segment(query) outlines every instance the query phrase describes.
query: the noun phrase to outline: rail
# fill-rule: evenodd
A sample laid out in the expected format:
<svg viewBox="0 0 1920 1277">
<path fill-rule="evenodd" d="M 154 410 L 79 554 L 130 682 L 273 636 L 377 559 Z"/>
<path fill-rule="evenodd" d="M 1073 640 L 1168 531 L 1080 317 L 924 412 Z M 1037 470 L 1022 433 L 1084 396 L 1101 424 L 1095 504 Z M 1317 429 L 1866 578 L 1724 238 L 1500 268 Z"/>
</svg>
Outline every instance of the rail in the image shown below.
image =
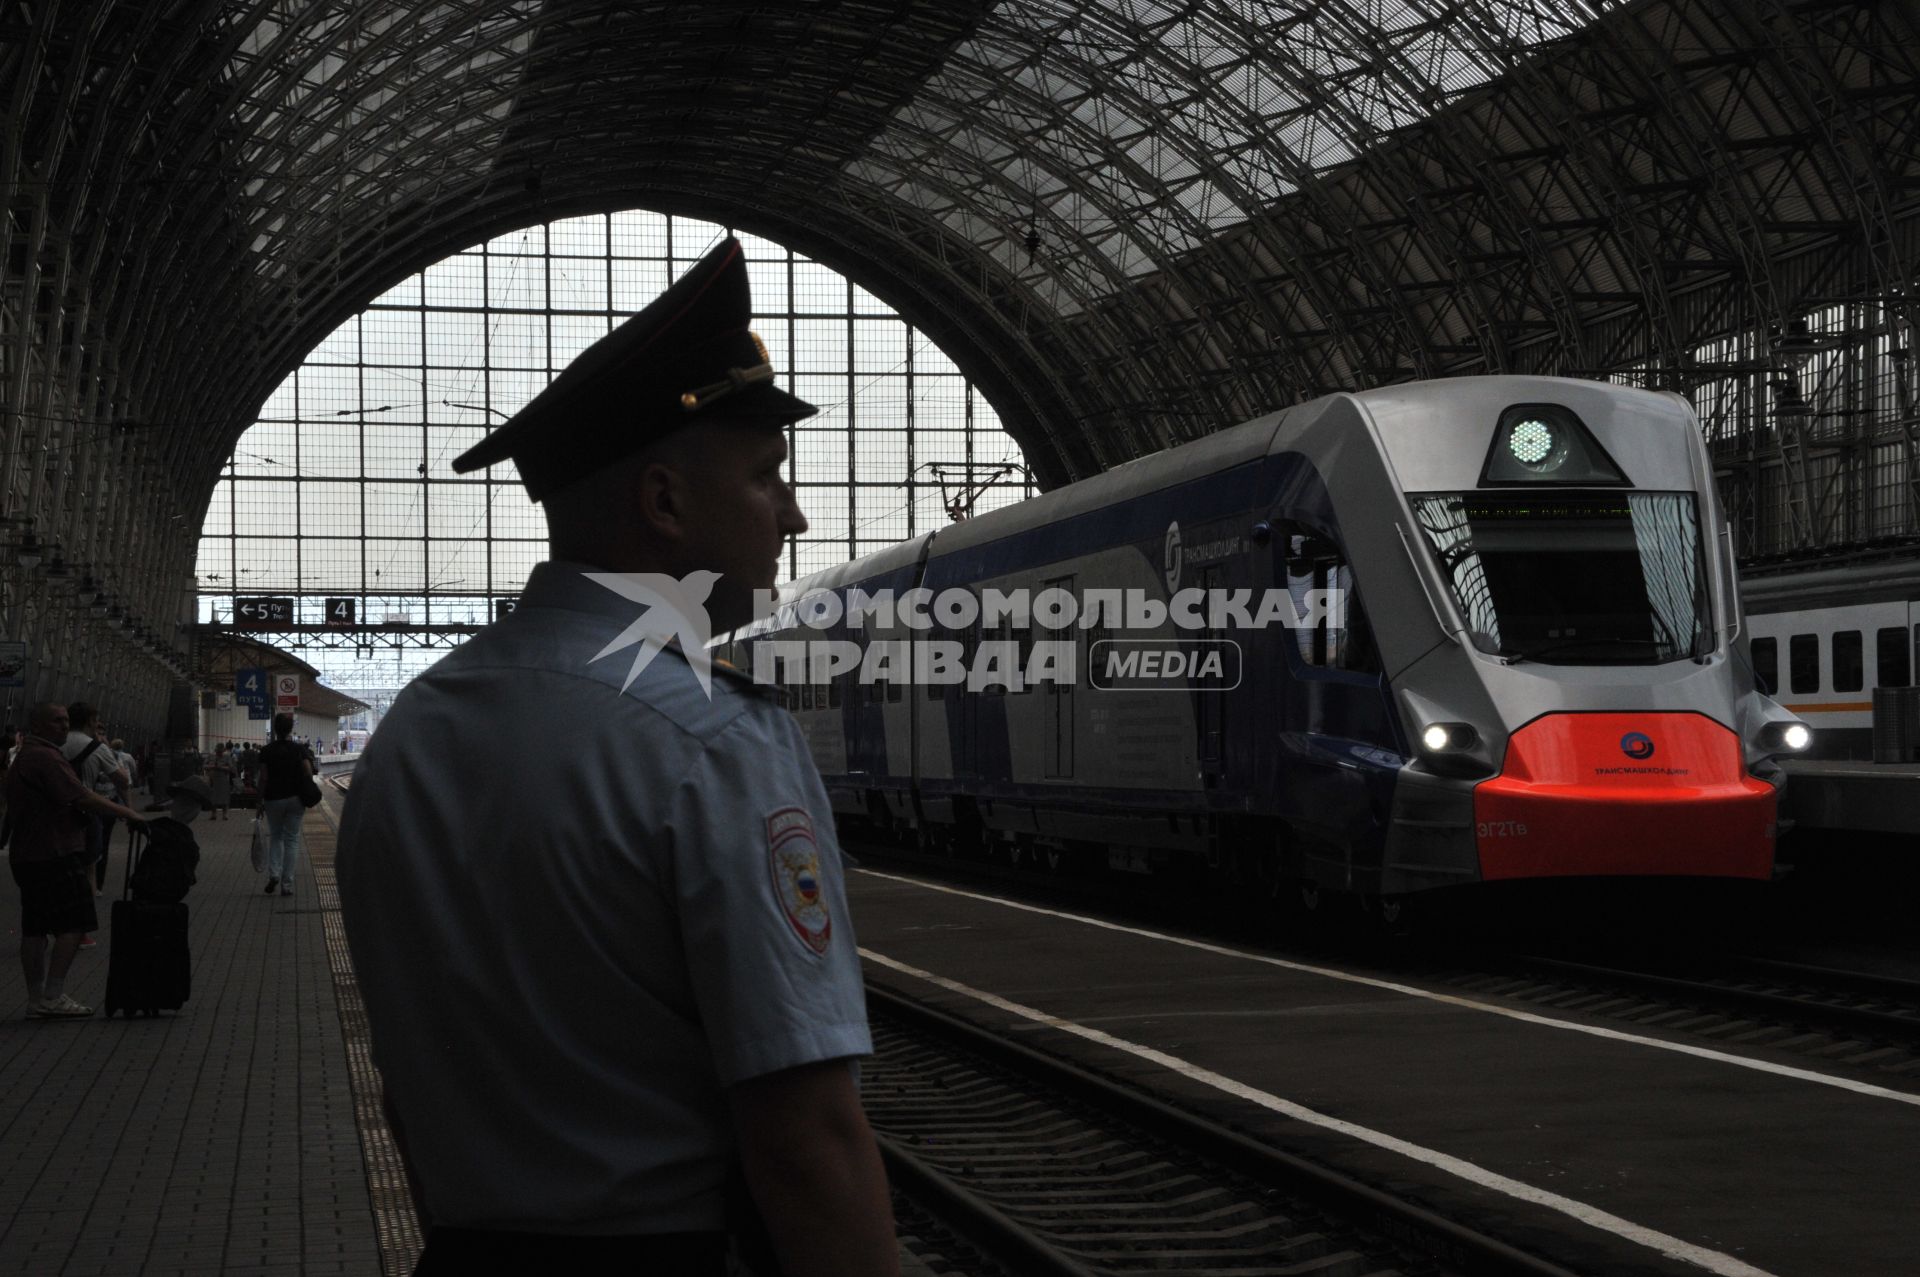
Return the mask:
<svg viewBox="0 0 1920 1277">
<path fill-rule="evenodd" d="M 891 1174 L 910 1197 L 1016 1272 L 1081 1276 L 1142 1269 L 1300 1271 L 1330 1266 L 1349 1272 L 1431 1271 L 1436 1259 L 1449 1272 L 1537 1277 L 1570 1277 L 1568 1270 L 1488 1235 L 1138 1091 L 870 983 L 877 1053 L 866 1069 L 863 1092 Z"/>
</svg>

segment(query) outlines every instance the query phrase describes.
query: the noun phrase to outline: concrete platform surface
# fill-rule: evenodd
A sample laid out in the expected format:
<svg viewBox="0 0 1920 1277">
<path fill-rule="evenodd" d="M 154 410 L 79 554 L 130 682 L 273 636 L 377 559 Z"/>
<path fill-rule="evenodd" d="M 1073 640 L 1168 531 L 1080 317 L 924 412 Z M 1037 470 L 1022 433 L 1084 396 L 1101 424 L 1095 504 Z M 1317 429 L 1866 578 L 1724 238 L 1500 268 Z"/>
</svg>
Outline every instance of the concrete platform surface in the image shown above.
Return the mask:
<svg viewBox="0 0 1920 1277">
<path fill-rule="evenodd" d="M 306 852 L 294 897 L 265 896 L 248 860 L 251 812 L 194 825 L 204 855 L 189 903 L 194 989 L 184 1009 L 152 1019 L 29 1020 L 18 958 L 19 895 L 9 873 L 0 872 L 0 913 L 8 938 L 0 968 L 0 1274 L 34 1277 L 373 1276 L 411 1272 L 421 1241 L 391 1139 L 379 1115 L 378 1078 L 367 1059 L 365 1026 L 332 884 L 333 819 L 342 797 L 330 792 L 304 824 Z M 114 844 L 109 888 L 99 903 L 98 948 L 79 953 L 66 987 L 78 1001 L 100 1008 L 112 941 L 108 905 L 118 895 L 128 837 L 121 828 Z M 903 1253 L 903 1273 L 926 1276 L 926 1265 Z"/>
<path fill-rule="evenodd" d="M 150 1019 L 28 1020 L 18 957 L 19 898 L 10 874 L 0 877 L 0 911 L 9 939 L 0 969 L 0 1225 L 0 1272 L 69 1277 L 91 1274 L 379 1274 L 382 1261 L 317 882 L 307 859 L 292 897 L 265 896 L 247 858 L 251 812 L 235 810 L 229 820 L 195 822 L 204 857 L 188 901 L 194 962 L 192 996 L 181 1012 Z M 77 955 L 67 991 L 86 1005 L 101 1006 L 111 945 L 108 905 L 118 896 L 128 836 L 119 829 L 95 949 Z M 328 828 L 318 813 L 308 814 L 309 851 Z"/>
</svg>

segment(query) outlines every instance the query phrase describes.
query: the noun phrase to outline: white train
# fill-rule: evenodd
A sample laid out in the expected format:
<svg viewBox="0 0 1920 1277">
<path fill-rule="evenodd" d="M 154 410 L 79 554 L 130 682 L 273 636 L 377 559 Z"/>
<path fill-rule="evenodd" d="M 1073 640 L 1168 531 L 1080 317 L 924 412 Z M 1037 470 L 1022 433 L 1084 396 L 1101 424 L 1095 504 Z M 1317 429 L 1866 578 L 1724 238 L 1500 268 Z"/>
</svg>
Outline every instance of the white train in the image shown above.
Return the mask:
<svg viewBox="0 0 1920 1277">
<path fill-rule="evenodd" d="M 1815 728 L 1811 757 L 1870 759 L 1873 688 L 1912 686 L 1920 662 L 1920 562 L 1908 560 L 1746 575 L 1742 592 L 1748 619 L 1749 651 L 1757 680 L 1788 709 Z"/>
</svg>

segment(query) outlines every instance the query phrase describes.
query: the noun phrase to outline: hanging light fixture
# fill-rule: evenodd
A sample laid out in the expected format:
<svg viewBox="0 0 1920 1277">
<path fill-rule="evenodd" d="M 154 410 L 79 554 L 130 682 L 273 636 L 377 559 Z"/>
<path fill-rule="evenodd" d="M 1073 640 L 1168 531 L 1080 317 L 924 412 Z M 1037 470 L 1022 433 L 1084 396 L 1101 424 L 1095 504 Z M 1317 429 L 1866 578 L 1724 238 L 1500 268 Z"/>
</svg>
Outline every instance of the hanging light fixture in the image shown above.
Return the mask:
<svg viewBox="0 0 1920 1277">
<path fill-rule="evenodd" d="M 34 533 L 30 529 L 23 535 L 18 547 L 16 556 L 18 564 L 22 569 L 30 570 L 38 566 L 42 557 L 41 547 Z"/>
</svg>

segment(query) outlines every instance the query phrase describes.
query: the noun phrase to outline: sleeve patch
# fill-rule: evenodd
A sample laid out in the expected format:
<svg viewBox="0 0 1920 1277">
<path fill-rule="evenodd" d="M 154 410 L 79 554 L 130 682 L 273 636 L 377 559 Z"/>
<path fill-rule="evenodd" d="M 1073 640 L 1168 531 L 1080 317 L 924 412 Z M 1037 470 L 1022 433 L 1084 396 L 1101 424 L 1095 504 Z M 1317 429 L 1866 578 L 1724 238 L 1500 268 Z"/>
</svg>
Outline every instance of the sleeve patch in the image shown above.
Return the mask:
<svg viewBox="0 0 1920 1277">
<path fill-rule="evenodd" d="M 831 942 L 832 922 L 821 879 L 820 858 L 810 815 L 801 808 L 783 808 L 766 817 L 770 875 L 775 899 L 797 939 L 815 956 L 824 955 Z"/>
</svg>

